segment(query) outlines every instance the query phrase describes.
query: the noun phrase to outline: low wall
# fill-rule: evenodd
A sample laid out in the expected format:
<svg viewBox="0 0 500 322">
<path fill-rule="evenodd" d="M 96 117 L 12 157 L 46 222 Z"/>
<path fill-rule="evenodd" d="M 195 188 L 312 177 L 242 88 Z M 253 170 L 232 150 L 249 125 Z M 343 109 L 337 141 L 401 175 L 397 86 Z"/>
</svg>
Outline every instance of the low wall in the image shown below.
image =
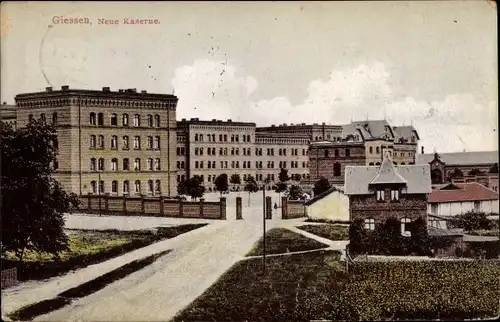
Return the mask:
<svg viewBox="0 0 500 322">
<path fill-rule="evenodd" d="M 1 289 L 4 289 L 18 284 L 17 273 L 17 268 L 9 268 L 11 269 L 2 270 L 1 273 Z"/>
<path fill-rule="evenodd" d="M 306 211 L 305 206 L 303 201 L 293 200 L 289 200 L 285 197 L 282 197 L 282 219 L 290 219 L 306 217 Z"/>
<path fill-rule="evenodd" d="M 226 200 L 223 196 L 219 202 L 206 202 L 203 198 L 196 202 L 190 202 L 179 200 L 166 199 L 163 197 L 133 197 L 125 196 L 121 197 L 106 195 L 94 195 L 90 194 L 79 197 L 81 203 L 77 210 L 72 210 L 80 212 L 107 215 L 149 216 L 160 217 L 192 218 L 213 219 L 226 219 Z"/>
</svg>

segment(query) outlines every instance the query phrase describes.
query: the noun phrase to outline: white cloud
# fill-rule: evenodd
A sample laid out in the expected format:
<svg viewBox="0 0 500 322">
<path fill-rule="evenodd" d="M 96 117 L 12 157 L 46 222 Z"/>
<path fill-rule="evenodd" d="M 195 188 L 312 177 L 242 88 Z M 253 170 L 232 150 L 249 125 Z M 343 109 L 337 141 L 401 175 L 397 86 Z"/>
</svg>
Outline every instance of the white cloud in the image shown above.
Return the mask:
<svg viewBox="0 0 500 322">
<path fill-rule="evenodd" d="M 251 76 L 241 77 L 236 76 L 237 67 L 225 65 L 224 61 L 198 60 L 191 65 L 178 68 L 172 83 L 179 98 L 178 118 L 198 117 L 202 119 L 229 119 L 255 122 L 259 125 L 286 123 L 319 123 L 342 124 L 354 120 L 385 118 L 394 125 L 414 125 L 420 133 L 421 143 L 429 153 L 435 150 L 442 152 L 469 150 L 491 150 L 497 148 L 497 116 L 494 102 L 487 107 L 479 104 L 471 94 L 450 94 L 441 101 L 435 102 L 417 101 L 410 97 L 394 102 L 390 81 L 390 75 L 383 64 L 378 62 L 353 68 L 332 71 L 328 80 L 315 79 L 310 82 L 307 96 L 301 104 L 292 105 L 286 97 L 280 96 L 255 102 L 250 96 L 258 87 L 257 80 Z"/>
</svg>

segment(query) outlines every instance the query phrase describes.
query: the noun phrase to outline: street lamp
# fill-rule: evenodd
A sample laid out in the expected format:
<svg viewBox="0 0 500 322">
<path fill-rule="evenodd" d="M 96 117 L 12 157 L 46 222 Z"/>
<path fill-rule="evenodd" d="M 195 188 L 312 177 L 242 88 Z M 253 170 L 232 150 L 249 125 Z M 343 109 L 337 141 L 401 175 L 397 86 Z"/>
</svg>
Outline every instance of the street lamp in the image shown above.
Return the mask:
<svg viewBox="0 0 500 322">
<path fill-rule="evenodd" d="M 266 255 L 266 194 L 265 183 L 262 188 L 263 194 L 263 272 L 265 275 L 266 267 L 265 257 Z"/>
</svg>

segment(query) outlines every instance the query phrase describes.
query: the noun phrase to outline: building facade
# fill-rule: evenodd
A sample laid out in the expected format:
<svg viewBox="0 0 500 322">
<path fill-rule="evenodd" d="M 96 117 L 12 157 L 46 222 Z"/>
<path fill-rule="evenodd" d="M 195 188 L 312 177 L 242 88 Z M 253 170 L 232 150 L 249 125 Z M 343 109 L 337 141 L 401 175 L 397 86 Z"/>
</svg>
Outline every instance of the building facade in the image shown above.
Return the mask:
<svg viewBox="0 0 500 322">
<path fill-rule="evenodd" d="M 376 225 L 383 224 L 387 218 L 394 218 L 401 222 L 401 231 L 404 235 L 409 229 L 407 225 L 420 218 L 427 222 L 427 195 L 431 192 L 430 171 L 429 165 L 394 165 L 388 153 L 380 166 L 350 166 L 346 167 L 345 193 L 349 198 L 350 221 L 361 219 L 365 222 L 365 229 L 374 230 Z"/>
<path fill-rule="evenodd" d="M 16 106 L 14 105 L 8 104 L 4 101 L 0 107 L 0 121 L 9 124 L 15 129 L 17 128 L 17 123 Z"/>
<path fill-rule="evenodd" d="M 57 130 L 59 154 L 57 161 L 54 165 L 55 177 L 67 191 L 81 194 L 140 195 L 153 195 L 172 196 L 176 194 L 176 114 L 177 97 L 172 95 L 152 94 L 143 91 L 139 93 L 134 89 L 112 91 L 106 86 L 101 91 L 71 89 L 67 86 L 62 86 L 61 90 L 53 90 L 50 86 L 43 92 L 20 94 L 15 97 L 17 107 L 16 118 L 18 126 L 24 126 L 33 119 L 40 119 L 53 124 Z"/>
</svg>

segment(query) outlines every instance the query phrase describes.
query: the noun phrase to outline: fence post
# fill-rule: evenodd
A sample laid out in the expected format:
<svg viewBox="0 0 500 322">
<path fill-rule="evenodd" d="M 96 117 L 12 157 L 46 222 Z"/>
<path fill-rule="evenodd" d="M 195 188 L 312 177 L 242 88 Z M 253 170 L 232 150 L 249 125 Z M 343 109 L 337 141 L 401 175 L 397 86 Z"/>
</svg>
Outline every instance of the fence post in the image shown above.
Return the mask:
<svg viewBox="0 0 500 322">
<path fill-rule="evenodd" d="M 126 214 L 127 212 L 127 196 L 125 195 L 123 195 L 123 213 Z"/>
<path fill-rule="evenodd" d="M 160 196 L 159 200 L 160 204 L 160 215 L 163 216 L 164 216 L 164 196 Z"/>
<path fill-rule="evenodd" d="M 144 215 L 145 213 L 145 199 L 144 195 L 141 195 L 141 214 Z"/>
<path fill-rule="evenodd" d="M 91 210 L 92 209 L 91 204 L 92 206 L 92 200 L 90 199 L 92 199 L 91 195 L 92 197 L 91 193 L 88 193 L 87 200 L 88 206 L 88 210 Z"/>
<path fill-rule="evenodd" d="M 266 203 L 266 219 L 272 219 L 272 200 L 271 196 L 266 196 L 265 205 Z"/>
<path fill-rule="evenodd" d="M 220 200 L 220 216 L 222 220 L 226 220 L 226 199 L 225 197 L 221 197 Z"/>
<path fill-rule="evenodd" d="M 200 204 L 199 202 L 200 212 L 200 218 L 203 218 L 204 214 L 203 212 L 204 208 L 203 210 L 204 206 L 203 208 L 204 204 L 204 198 L 200 198 Z"/>
<path fill-rule="evenodd" d="M 287 201 L 287 197 L 281 197 L 282 209 L 282 219 L 288 219 L 288 212 Z"/>
<path fill-rule="evenodd" d="M 178 199 L 179 201 L 179 216 L 182 217 L 183 217 L 183 201 L 182 199 Z"/>
<path fill-rule="evenodd" d="M 236 196 L 236 219 L 238 220 L 242 219 L 242 199 L 239 195 L 237 198 Z"/>
</svg>

